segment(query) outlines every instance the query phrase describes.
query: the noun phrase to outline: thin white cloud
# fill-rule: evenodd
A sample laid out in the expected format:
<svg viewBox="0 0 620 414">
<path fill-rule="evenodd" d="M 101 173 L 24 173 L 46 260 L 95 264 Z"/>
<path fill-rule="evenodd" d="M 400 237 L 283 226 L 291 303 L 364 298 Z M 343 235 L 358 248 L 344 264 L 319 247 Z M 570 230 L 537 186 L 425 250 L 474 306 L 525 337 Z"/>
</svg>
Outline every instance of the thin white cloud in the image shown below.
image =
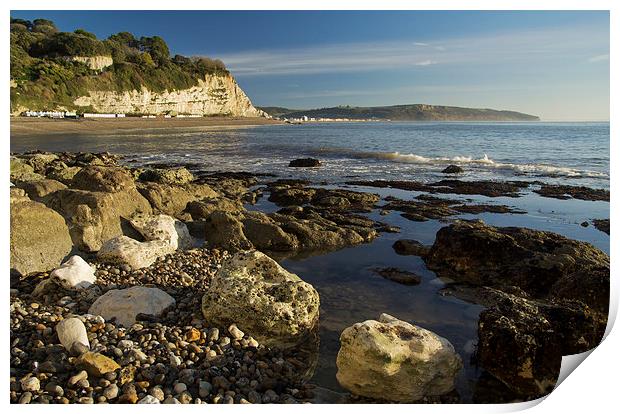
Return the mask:
<svg viewBox="0 0 620 414">
<path fill-rule="evenodd" d="M 408 41 L 335 44 L 320 46 L 304 46 L 296 48 L 250 51 L 219 55 L 235 76 L 298 75 L 369 71 L 383 71 L 390 69 L 424 68 L 431 65 L 498 64 L 541 64 L 545 61 L 557 58 L 594 62 L 608 59 L 608 55 L 592 56 L 592 49 L 609 46 L 609 31 L 606 27 L 587 26 L 583 27 L 557 28 L 542 30 L 531 30 L 467 38 L 446 39 L 425 43 Z"/>
<path fill-rule="evenodd" d="M 609 54 L 600 54 L 602 55 L 597 55 L 589 58 L 588 61 L 588 62 L 595 63 L 593 62 L 609 61 Z"/>
</svg>

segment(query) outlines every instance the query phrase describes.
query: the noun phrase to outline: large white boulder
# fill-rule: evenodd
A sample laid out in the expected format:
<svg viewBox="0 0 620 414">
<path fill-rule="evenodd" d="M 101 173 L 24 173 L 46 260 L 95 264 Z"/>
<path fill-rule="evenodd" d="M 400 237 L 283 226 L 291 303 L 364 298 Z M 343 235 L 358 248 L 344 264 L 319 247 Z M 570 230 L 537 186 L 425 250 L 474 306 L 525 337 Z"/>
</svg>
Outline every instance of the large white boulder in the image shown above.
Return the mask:
<svg viewBox="0 0 620 414">
<path fill-rule="evenodd" d="M 160 316 L 164 310 L 175 304 L 175 299 L 163 291 L 157 288 L 151 288 L 140 286 L 134 286 L 130 288 L 119 290 L 110 290 L 96 300 L 89 309 L 88 313 L 94 315 L 100 315 L 107 321 L 115 319 L 116 323 L 126 327 L 132 326 L 136 321 L 136 316 L 141 313 L 147 315 Z"/>
<path fill-rule="evenodd" d="M 144 242 L 140 242 L 129 237 L 122 235 L 111 239 L 105 242 L 96 256 L 103 262 L 114 264 L 127 264 L 134 270 L 149 266 L 159 258 L 176 251 L 169 242 L 158 240 Z"/>
<path fill-rule="evenodd" d="M 93 267 L 83 260 L 80 256 L 75 255 L 66 261 L 58 268 L 53 271 L 50 275 L 50 279 L 66 289 L 84 289 L 93 285 L 96 281 L 95 273 Z"/>
<path fill-rule="evenodd" d="M 209 323 L 225 329 L 234 323 L 242 331 L 258 340 L 261 344 L 284 348 L 296 345 L 314 331 L 319 318 L 319 295 L 312 285 L 303 281 L 296 275 L 285 270 L 275 261 L 259 251 L 241 251 L 226 260 L 213 278 L 202 300 L 202 312 Z"/>
<path fill-rule="evenodd" d="M 57 324 L 55 328 L 60 342 L 69 352 L 71 350 L 73 345 L 77 342 L 82 344 L 89 348 L 90 346 L 85 325 L 78 317 L 64 319 Z"/>
<path fill-rule="evenodd" d="M 192 238 L 186 225 L 182 222 L 168 215 L 158 215 L 136 214 L 130 220 L 131 225 L 148 241 L 159 240 L 168 242 L 175 249 L 186 249 L 191 248 L 193 243 Z"/>
<path fill-rule="evenodd" d="M 441 395 L 451 391 L 454 387 L 455 378 L 462 366 L 462 361 L 448 340 L 422 328 L 397 319 L 387 314 L 381 314 L 379 321 L 369 320 L 354 324 L 343 331 L 340 338 L 341 347 L 337 357 L 337 379 L 342 386 L 356 395 L 399 402 L 414 402 L 426 396 Z"/>
</svg>

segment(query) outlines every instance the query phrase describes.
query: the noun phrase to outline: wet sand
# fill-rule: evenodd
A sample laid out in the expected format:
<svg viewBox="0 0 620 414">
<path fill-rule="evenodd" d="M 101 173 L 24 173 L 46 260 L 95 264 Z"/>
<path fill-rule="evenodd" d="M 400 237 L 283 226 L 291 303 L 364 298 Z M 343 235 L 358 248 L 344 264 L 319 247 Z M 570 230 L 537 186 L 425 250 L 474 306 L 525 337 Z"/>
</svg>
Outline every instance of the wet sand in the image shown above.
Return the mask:
<svg viewBox="0 0 620 414">
<path fill-rule="evenodd" d="M 250 126 L 273 124 L 278 124 L 283 122 L 265 118 L 204 117 L 200 118 L 163 118 L 147 119 L 143 118 L 81 119 L 21 118 L 11 118 L 10 125 L 11 137 L 51 134 L 81 134 L 85 133 L 94 134 L 107 134 L 119 131 L 126 131 L 136 129 L 144 130 L 165 129 L 193 129 Z"/>
</svg>

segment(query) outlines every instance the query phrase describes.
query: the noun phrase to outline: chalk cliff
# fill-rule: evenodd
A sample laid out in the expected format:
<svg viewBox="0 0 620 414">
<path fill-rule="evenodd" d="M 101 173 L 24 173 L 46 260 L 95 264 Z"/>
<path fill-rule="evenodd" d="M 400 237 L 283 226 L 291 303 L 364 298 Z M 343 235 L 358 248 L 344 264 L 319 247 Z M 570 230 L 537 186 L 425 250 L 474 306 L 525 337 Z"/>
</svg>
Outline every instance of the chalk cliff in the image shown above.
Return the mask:
<svg viewBox="0 0 620 414">
<path fill-rule="evenodd" d="M 239 86 L 232 75 L 206 75 L 204 80 L 199 80 L 197 85 L 188 89 L 167 91 L 159 93 L 151 91 L 144 86 L 139 90 L 119 92 L 111 91 L 89 91 L 88 95 L 79 97 L 72 102 L 78 107 L 90 107 L 94 110 L 101 113 L 135 113 L 164 114 L 168 113 L 179 114 L 212 115 L 220 115 L 246 117 L 264 117 L 266 113 L 255 108 L 247 96 Z"/>
</svg>

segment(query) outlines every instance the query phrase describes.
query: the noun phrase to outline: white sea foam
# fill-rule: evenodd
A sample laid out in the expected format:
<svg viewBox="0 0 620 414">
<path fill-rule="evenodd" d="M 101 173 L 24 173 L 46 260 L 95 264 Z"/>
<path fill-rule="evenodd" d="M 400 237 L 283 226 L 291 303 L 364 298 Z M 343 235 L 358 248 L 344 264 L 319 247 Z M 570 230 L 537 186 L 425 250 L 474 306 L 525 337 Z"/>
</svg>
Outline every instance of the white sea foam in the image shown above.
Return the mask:
<svg viewBox="0 0 620 414">
<path fill-rule="evenodd" d="M 555 177 L 590 178 L 609 178 L 608 174 L 603 172 L 550 165 L 546 164 L 529 163 L 525 164 L 502 162 L 497 162 L 488 157 L 486 154 L 479 158 L 468 156 L 440 157 L 427 157 L 413 153 L 407 154 L 402 154 L 398 152 L 359 151 L 344 149 L 324 148 L 318 151 L 319 153 L 337 155 L 353 158 L 382 160 L 399 163 L 439 165 L 455 164 L 483 170 L 488 169 L 514 171 L 512 172 L 523 174 Z"/>
</svg>

